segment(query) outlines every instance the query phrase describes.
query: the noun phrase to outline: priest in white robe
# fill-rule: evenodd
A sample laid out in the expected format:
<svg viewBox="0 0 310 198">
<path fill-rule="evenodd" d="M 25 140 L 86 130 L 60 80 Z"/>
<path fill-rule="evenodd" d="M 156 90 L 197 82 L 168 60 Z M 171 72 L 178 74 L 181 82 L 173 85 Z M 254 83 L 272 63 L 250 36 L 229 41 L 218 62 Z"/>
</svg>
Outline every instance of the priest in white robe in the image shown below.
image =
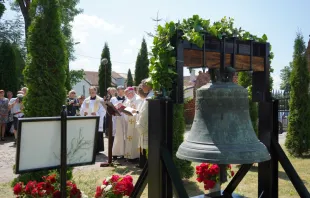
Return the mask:
<svg viewBox="0 0 310 198">
<path fill-rule="evenodd" d="M 122 158 L 124 157 L 125 149 L 125 132 L 126 134 L 125 125 L 125 118 L 123 113 L 119 113 L 122 115 L 120 116 L 116 116 L 115 119 L 115 133 L 112 151 L 112 154 L 115 160 L 117 156 L 118 157 Z M 118 95 L 117 97 L 118 103 L 115 105 L 117 109 L 118 108 L 124 104 L 126 100 L 125 94 L 124 91 L 125 90 L 123 86 L 118 86 L 117 89 Z"/>
<path fill-rule="evenodd" d="M 127 106 L 126 111 L 127 109 L 134 115 L 127 115 L 125 116 L 126 124 L 126 128 L 125 149 L 125 153 L 124 157 L 130 161 L 134 161 L 134 160 L 139 158 L 140 154 L 139 143 L 139 139 L 140 135 L 137 130 L 136 127 L 137 114 L 135 113 L 142 102 L 142 99 L 136 95 L 134 88 L 130 87 L 128 87 L 125 93 L 127 97 L 126 108 Z"/>
<path fill-rule="evenodd" d="M 98 153 L 105 150 L 104 149 L 103 132 L 104 132 L 103 125 L 104 118 L 106 114 L 106 110 L 104 108 L 102 104 L 103 100 L 103 98 L 99 97 L 97 94 L 97 88 L 93 86 L 89 88 L 89 92 L 90 96 L 84 100 L 84 101 L 81 106 L 80 111 L 80 115 L 83 116 L 100 116 L 99 124 L 98 129 L 97 145 L 97 149 L 96 152 Z"/>
<path fill-rule="evenodd" d="M 139 117 L 136 124 L 136 127 L 140 134 L 140 138 L 139 145 L 143 151 L 142 153 L 145 155 L 146 151 L 148 148 L 148 103 L 147 99 L 151 99 L 154 95 L 152 88 L 152 86 L 149 78 L 142 81 L 141 86 L 143 90 L 143 92 L 148 94 L 141 107 L 139 111 Z"/>
</svg>

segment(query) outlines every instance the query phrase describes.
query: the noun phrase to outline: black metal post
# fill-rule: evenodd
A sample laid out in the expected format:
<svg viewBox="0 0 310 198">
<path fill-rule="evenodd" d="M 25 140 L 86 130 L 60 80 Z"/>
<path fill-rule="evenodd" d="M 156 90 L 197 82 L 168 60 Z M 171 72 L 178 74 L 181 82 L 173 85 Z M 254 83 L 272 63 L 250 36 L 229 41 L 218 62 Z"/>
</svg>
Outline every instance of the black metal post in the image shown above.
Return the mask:
<svg viewBox="0 0 310 198">
<path fill-rule="evenodd" d="M 107 126 L 109 127 L 111 126 L 108 120 L 108 117 L 112 117 L 108 115 L 107 116 L 107 112 L 104 118 L 105 120 L 105 130 L 107 130 Z M 104 92 L 108 91 L 107 90 L 107 74 L 106 70 L 107 64 L 104 64 L 105 70 L 105 81 Z M 108 130 L 108 136 L 110 142 L 111 137 L 110 139 L 111 136 L 109 136 L 110 135 Z M 106 95 L 106 99 L 107 101 L 108 94 L 104 94 L 103 92 L 104 95 L 102 96 Z M 105 134 L 107 134 L 106 132 Z M 109 161 L 108 163 L 110 163 Z"/>
<path fill-rule="evenodd" d="M 260 97 L 257 97 L 259 104 L 259 125 L 258 127 L 259 131 L 258 135 L 260 142 L 264 143 L 270 153 L 273 153 L 271 145 L 271 139 L 273 135 L 273 104 L 271 98 L 271 93 L 269 89 L 270 87 L 270 76 L 269 72 L 270 68 L 270 64 L 269 57 L 270 47 L 268 43 L 266 43 L 265 47 L 264 68 L 264 72 L 259 72 L 253 73 L 253 90 L 257 90 Z M 272 197 L 273 183 L 272 177 L 273 175 L 273 169 L 271 168 L 272 164 L 272 160 L 264 162 L 258 164 L 258 197 L 264 198 Z M 254 95 L 258 93 L 254 93 L 253 98 L 255 102 Z"/>
<path fill-rule="evenodd" d="M 163 144 L 164 144 L 171 155 L 172 157 L 173 143 L 173 122 L 169 122 L 173 116 L 173 105 L 171 101 L 166 101 L 165 106 L 165 111 L 166 128 L 163 135 Z M 171 179 L 167 170 L 168 169 L 163 169 L 163 178 L 165 181 L 166 186 L 165 188 L 166 192 L 164 192 L 164 196 L 167 197 L 173 197 L 173 188 Z"/>
<path fill-rule="evenodd" d="M 258 135 L 261 142 L 264 143 L 268 150 L 272 153 L 271 150 L 271 140 L 273 128 L 273 119 L 272 115 L 273 113 L 272 106 L 273 106 L 271 102 L 260 102 L 259 105 L 259 131 Z M 272 182 L 273 172 L 271 166 L 271 159 L 270 161 L 266 161 L 258 164 L 258 197 L 264 198 L 268 198 L 273 197 L 272 194 Z"/>
<path fill-rule="evenodd" d="M 67 168 L 67 115 L 66 106 L 64 105 L 62 106 L 61 119 L 61 159 L 60 179 L 61 181 L 60 185 L 61 187 L 61 197 L 63 198 L 67 197 L 66 192 L 66 188 L 67 174 L 66 176 Z"/>
<path fill-rule="evenodd" d="M 179 31 L 177 32 L 176 47 L 176 60 L 177 58 L 176 65 L 176 73 L 178 74 L 176 85 L 172 92 L 172 101 L 173 99 L 176 104 L 182 104 L 184 101 L 184 80 L 183 76 L 184 62 L 184 52 L 183 41 L 179 40 Z"/>
<path fill-rule="evenodd" d="M 279 161 L 293 185 L 300 197 L 305 198 L 310 198 L 310 194 L 306 187 L 294 168 L 290 161 L 287 157 L 285 153 L 282 149 L 279 143 L 273 138 L 272 139 L 272 146 L 274 147 L 275 151 L 277 154 Z"/>
<path fill-rule="evenodd" d="M 154 100 L 148 100 L 148 112 L 149 110 L 148 119 L 149 120 L 148 127 L 148 132 L 149 136 L 148 139 L 152 141 L 148 141 L 148 186 L 149 186 L 148 190 L 148 194 L 149 198 L 157 198 L 162 197 L 164 198 L 163 193 L 166 191 L 164 183 L 167 182 L 162 178 L 166 178 L 163 171 L 163 165 L 161 161 L 160 148 L 162 141 L 163 132 L 165 131 L 165 123 L 166 119 L 165 114 L 165 100 Z"/>
<path fill-rule="evenodd" d="M 270 163 L 271 165 L 272 179 L 271 183 L 272 187 L 272 197 L 278 198 L 278 155 L 274 147 L 271 147 L 270 152 L 271 158 Z M 275 100 L 274 102 L 273 100 L 273 130 L 272 137 L 270 138 L 274 138 L 275 141 L 278 142 L 279 138 L 278 116 L 279 104 L 279 100 Z"/>
<path fill-rule="evenodd" d="M 110 164 L 111 166 L 112 162 L 112 155 L 113 139 L 112 140 L 113 133 L 112 135 L 113 128 L 112 115 L 110 115 L 105 117 L 108 117 L 108 126 L 109 124 L 108 131 L 108 164 Z"/>
</svg>

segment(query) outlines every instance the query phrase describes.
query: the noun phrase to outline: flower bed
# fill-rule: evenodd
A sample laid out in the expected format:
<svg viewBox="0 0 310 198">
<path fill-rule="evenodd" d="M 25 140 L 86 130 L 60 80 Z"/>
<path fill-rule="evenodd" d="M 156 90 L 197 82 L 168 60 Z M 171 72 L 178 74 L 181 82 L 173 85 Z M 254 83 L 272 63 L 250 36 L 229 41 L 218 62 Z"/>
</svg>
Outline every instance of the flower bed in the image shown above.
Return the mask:
<svg viewBox="0 0 310 198">
<path fill-rule="evenodd" d="M 56 174 L 51 174 L 53 175 L 44 176 L 43 178 L 43 182 L 31 181 L 29 181 L 25 186 L 23 182 L 19 182 L 14 186 L 13 191 L 17 198 L 35 198 L 39 197 L 52 198 L 61 198 L 60 185 L 56 178 Z M 67 197 L 74 198 L 84 198 L 88 196 L 84 196 L 82 192 L 77 188 L 76 184 L 70 181 L 67 181 L 66 186 L 67 184 Z"/>
<path fill-rule="evenodd" d="M 125 196 L 130 196 L 132 192 L 134 187 L 133 183 L 133 179 L 132 176 L 128 175 L 122 177 L 118 175 L 113 175 L 110 177 L 108 177 L 104 180 L 103 181 L 101 186 L 97 186 L 95 196 L 95 198 L 121 198 Z"/>
<path fill-rule="evenodd" d="M 220 167 L 216 164 L 204 163 L 202 163 L 198 166 L 196 166 L 196 170 L 197 178 L 196 180 L 200 183 L 203 182 L 204 184 L 204 188 L 205 190 L 209 190 L 215 187 L 216 183 L 220 182 L 220 178 L 219 175 L 220 171 Z M 226 169 L 228 177 L 231 178 L 233 175 L 234 177 L 234 171 L 231 170 L 231 164 L 227 165 Z"/>
</svg>

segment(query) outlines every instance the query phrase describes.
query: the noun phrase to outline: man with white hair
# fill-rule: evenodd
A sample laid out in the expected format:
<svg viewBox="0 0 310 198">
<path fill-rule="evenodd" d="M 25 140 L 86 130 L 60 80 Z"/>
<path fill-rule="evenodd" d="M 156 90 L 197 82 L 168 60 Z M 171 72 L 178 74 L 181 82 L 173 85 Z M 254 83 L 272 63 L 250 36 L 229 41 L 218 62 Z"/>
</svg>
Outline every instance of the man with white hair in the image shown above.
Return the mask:
<svg viewBox="0 0 310 198">
<path fill-rule="evenodd" d="M 121 115 L 122 116 L 116 116 L 115 119 L 115 133 L 112 151 L 113 158 L 115 159 L 118 157 L 122 158 L 124 157 L 125 149 L 125 118 L 122 112 Z M 126 89 L 122 86 L 118 86 L 117 89 L 118 96 L 117 97 L 118 103 L 114 105 L 118 108 L 124 105 L 126 98 L 125 99 L 124 89 Z"/>
<path fill-rule="evenodd" d="M 145 156 L 142 157 L 147 157 L 144 155 L 146 155 L 148 147 L 148 103 L 147 99 L 151 99 L 154 95 L 152 87 L 152 83 L 150 78 L 142 80 L 141 85 L 141 87 L 144 93 L 147 94 L 146 98 L 142 104 L 140 108 L 139 115 L 139 117 L 136 124 L 136 127 L 140 134 L 140 139 L 139 143 L 142 151 L 141 153 Z M 146 161 L 141 158 L 139 159 L 144 162 L 140 162 L 140 168 L 141 166 L 143 167 Z"/>
<path fill-rule="evenodd" d="M 10 109 L 12 116 L 13 114 L 13 125 L 14 129 L 13 130 L 15 138 L 15 141 L 14 146 L 16 143 L 17 136 L 18 124 L 18 118 L 20 118 L 24 117 L 23 108 L 24 108 L 23 103 L 23 99 L 24 95 L 19 92 L 18 93 L 16 98 L 11 98 L 9 102 L 9 111 Z"/>
<path fill-rule="evenodd" d="M 130 161 L 134 162 L 135 160 L 139 158 L 140 154 L 139 143 L 139 136 L 140 136 L 136 128 L 136 126 L 137 114 L 133 114 L 133 116 L 129 115 L 126 115 L 125 118 L 127 127 L 126 128 L 127 130 L 125 134 L 125 153 L 124 157 Z M 133 87 L 129 87 L 125 90 L 125 94 L 128 100 L 127 101 L 125 105 L 127 107 L 132 109 L 131 113 L 137 111 L 138 107 L 142 102 L 141 98 L 137 96 Z"/>
</svg>

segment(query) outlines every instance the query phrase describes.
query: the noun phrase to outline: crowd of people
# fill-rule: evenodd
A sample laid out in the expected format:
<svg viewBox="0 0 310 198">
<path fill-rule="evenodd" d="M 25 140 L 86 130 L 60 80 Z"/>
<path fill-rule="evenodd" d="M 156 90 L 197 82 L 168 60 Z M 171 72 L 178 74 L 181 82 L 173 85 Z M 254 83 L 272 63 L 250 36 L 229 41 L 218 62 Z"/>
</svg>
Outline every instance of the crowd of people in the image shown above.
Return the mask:
<svg viewBox="0 0 310 198">
<path fill-rule="evenodd" d="M 138 167 L 143 168 L 146 161 L 146 150 L 148 146 L 148 104 L 146 100 L 147 98 L 151 98 L 153 95 L 152 87 L 148 79 L 144 79 L 139 86 L 131 87 L 118 86 L 117 88 L 111 87 L 107 88 L 107 94 L 103 98 L 97 95 L 97 87 L 89 87 L 89 97 L 78 99 L 75 96 L 75 91 L 73 90 L 69 92 L 67 102 L 67 111 L 69 116 L 99 116 L 100 118 L 98 129 L 97 148 L 97 153 L 104 151 L 105 147 L 103 140 L 104 136 L 108 137 L 108 128 L 112 127 L 112 138 L 113 145 L 112 150 L 113 160 L 124 159 L 133 163 L 138 163 Z M 108 125 L 107 119 L 109 115 L 104 107 L 104 101 L 108 101 L 119 111 L 120 116 L 112 115 L 112 126 L 109 126 Z"/>
<path fill-rule="evenodd" d="M 12 136 L 12 134 L 14 134 L 15 140 L 14 144 L 16 144 L 17 131 L 18 125 L 18 118 L 20 118 L 24 117 L 23 108 L 24 108 L 23 103 L 23 98 L 27 93 L 28 88 L 24 87 L 19 91 L 18 90 L 17 94 L 15 98 L 14 99 L 13 94 L 10 90 L 6 92 L 6 98 L 5 96 L 5 92 L 4 90 L 0 90 L 0 127 L 1 141 L 5 141 L 5 136 Z"/>
<path fill-rule="evenodd" d="M 103 98 L 97 95 L 97 87 L 89 87 L 89 97 L 81 96 L 77 97 L 74 90 L 69 91 L 66 102 L 67 102 L 67 116 L 90 116 L 95 115 L 100 117 L 97 140 L 97 154 L 105 150 L 104 140 L 104 136 L 108 138 L 108 128 L 112 127 L 112 139 L 113 145 L 112 150 L 113 160 L 124 159 L 133 163 L 137 163 L 138 167 L 143 168 L 146 161 L 146 150 L 148 146 L 148 103 L 146 99 L 151 98 L 153 95 L 152 87 L 148 79 L 144 79 L 139 86 L 128 87 L 120 86 L 116 88 L 110 86 L 107 90 L 107 94 Z M 27 93 L 27 88 L 23 87 L 17 94 L 15 99 L 11 91 L 0 90 L 0 127 L 1 141 L 5 141 L 5 136 L 14 136 L 16 145 L 18 122 L 18 118 L 24 117 L 23 108 L 23 98 Z M 109 115 L 104 107 L 107 101 L 115 107 L 119 112 L 121 116 L 112 115 L 112 126 L 108 125 L 107 119 Z"/>
</svg>

